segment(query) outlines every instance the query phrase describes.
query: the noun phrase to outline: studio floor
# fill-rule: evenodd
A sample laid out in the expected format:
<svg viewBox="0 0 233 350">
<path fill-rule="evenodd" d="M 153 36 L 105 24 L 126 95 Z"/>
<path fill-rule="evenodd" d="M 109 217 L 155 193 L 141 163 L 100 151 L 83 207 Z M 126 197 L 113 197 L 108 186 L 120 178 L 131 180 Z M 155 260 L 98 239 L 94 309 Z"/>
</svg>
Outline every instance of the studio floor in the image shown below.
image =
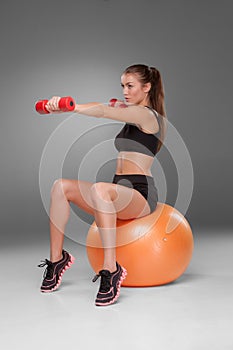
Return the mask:
<svg viewBox="0 0 233 350">
<path fill-rule="evenodd" d="M 75 256 L 76 260 L 74 265 L 64 274 L 62 284 L 58 290 L 49 294 L 40 293 L 39 289 L 44 269 L 36 267 L 41 261 L 48 257 L 49 250 L 47 241 L 24 244 L 4 244 L 1 248 L 1 307 L 0 346 L 1 350 L 28 349 L 70 349 L 112 349 L 132 349 L 137 350 L 148 349 L 171 350 L 233 350 L 233 334 L 232 330 L 233 320 L 233 233 L 228 231 L 212 231 L 203 229 L 194 231 L 195 248 L 192 260 L 187 270 L 177 281 L 165 286 L 141 288 L 121 288 L 121 295 L 116 304 L 106 307 L 95 307 L 94 301 L 98 286 L 98 282 L 92 283 L 93 272 L 86 257 L 85 248 L 69 239 L 65 238 L 65 248 Z"/>
</svg>

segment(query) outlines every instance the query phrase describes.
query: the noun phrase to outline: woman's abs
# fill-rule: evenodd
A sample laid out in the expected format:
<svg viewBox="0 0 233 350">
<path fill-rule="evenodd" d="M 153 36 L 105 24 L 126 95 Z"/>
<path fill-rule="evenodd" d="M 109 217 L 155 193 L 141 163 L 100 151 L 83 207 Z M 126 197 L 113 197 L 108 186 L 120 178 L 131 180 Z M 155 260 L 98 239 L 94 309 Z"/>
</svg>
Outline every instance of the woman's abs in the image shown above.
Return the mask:
<svg viewBox="0 0 233 350">
<path fill-rule="evenodd" d="M 153 158 L 149 156 L 140 153 L 134 152 L 119 152 L 119 154 L 117 160 L 117 164 L 115 173 L 119 175 L 122 174 L 141 174 L 145 175 L 152 176 L 151 171 L 150 169 L 153 162 Z"/>
</svg>

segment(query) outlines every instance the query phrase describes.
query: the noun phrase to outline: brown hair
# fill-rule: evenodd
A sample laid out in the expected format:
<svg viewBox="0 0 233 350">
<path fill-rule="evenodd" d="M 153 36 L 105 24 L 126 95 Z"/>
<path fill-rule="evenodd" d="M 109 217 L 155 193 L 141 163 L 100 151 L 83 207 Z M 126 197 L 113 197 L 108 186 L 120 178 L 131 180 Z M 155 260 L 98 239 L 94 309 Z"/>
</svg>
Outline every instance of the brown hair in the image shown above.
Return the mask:
<svg viewBox="0 0 233 350">
<path fill-rule="evenodd" d="M 151 84 L 151 88 L 149 92 L 149 100 L 150 106 L 158 112 L 162 117 L 160 127 L 160 136 L 158 144 L 157 151 L 158 152 L 162 146 L 166 131 L 166 122 L 165 124 L 166 115 L 164 97 L 164 89 L 160 72 L 154 67 L 150 67 L 143 64 L 137 64 L 129 66 L 125 69 L 124 74 L 137 74 L 138 78 L 142 85 L 149 83 Z"/>
</svg>

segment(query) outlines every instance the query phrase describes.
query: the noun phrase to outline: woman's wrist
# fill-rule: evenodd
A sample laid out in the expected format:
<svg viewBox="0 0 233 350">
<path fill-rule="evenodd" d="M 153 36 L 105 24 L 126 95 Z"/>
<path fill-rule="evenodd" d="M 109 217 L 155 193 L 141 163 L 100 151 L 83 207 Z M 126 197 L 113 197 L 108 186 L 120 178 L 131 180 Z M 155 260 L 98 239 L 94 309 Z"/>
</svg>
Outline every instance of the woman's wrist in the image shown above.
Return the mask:
<svg viewBox="0 0 233 350">
<path fill-rule="evenodd" d="M 80 104 L 75 103 L 75 105 L 74 112 L 79 113 L 81 112 L 79 112 L 80 106 Z"/>
</svg>

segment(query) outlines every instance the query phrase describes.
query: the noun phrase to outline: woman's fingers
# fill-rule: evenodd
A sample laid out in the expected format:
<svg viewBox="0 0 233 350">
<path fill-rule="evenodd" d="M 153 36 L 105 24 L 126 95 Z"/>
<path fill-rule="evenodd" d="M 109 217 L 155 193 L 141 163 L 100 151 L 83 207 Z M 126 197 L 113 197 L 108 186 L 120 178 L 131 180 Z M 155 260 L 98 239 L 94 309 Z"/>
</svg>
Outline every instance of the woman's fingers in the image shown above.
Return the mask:
<svg viewBox="0 0 233 350">
<path fill-rule="evenodd" d="M 61 98 L 62 97 L 57 96 L 53 96 L 47 103 L 46 108 L 49 112 L 59 112 L 60 110 L 59 106 L 59 102 Z"/>
</svg>

